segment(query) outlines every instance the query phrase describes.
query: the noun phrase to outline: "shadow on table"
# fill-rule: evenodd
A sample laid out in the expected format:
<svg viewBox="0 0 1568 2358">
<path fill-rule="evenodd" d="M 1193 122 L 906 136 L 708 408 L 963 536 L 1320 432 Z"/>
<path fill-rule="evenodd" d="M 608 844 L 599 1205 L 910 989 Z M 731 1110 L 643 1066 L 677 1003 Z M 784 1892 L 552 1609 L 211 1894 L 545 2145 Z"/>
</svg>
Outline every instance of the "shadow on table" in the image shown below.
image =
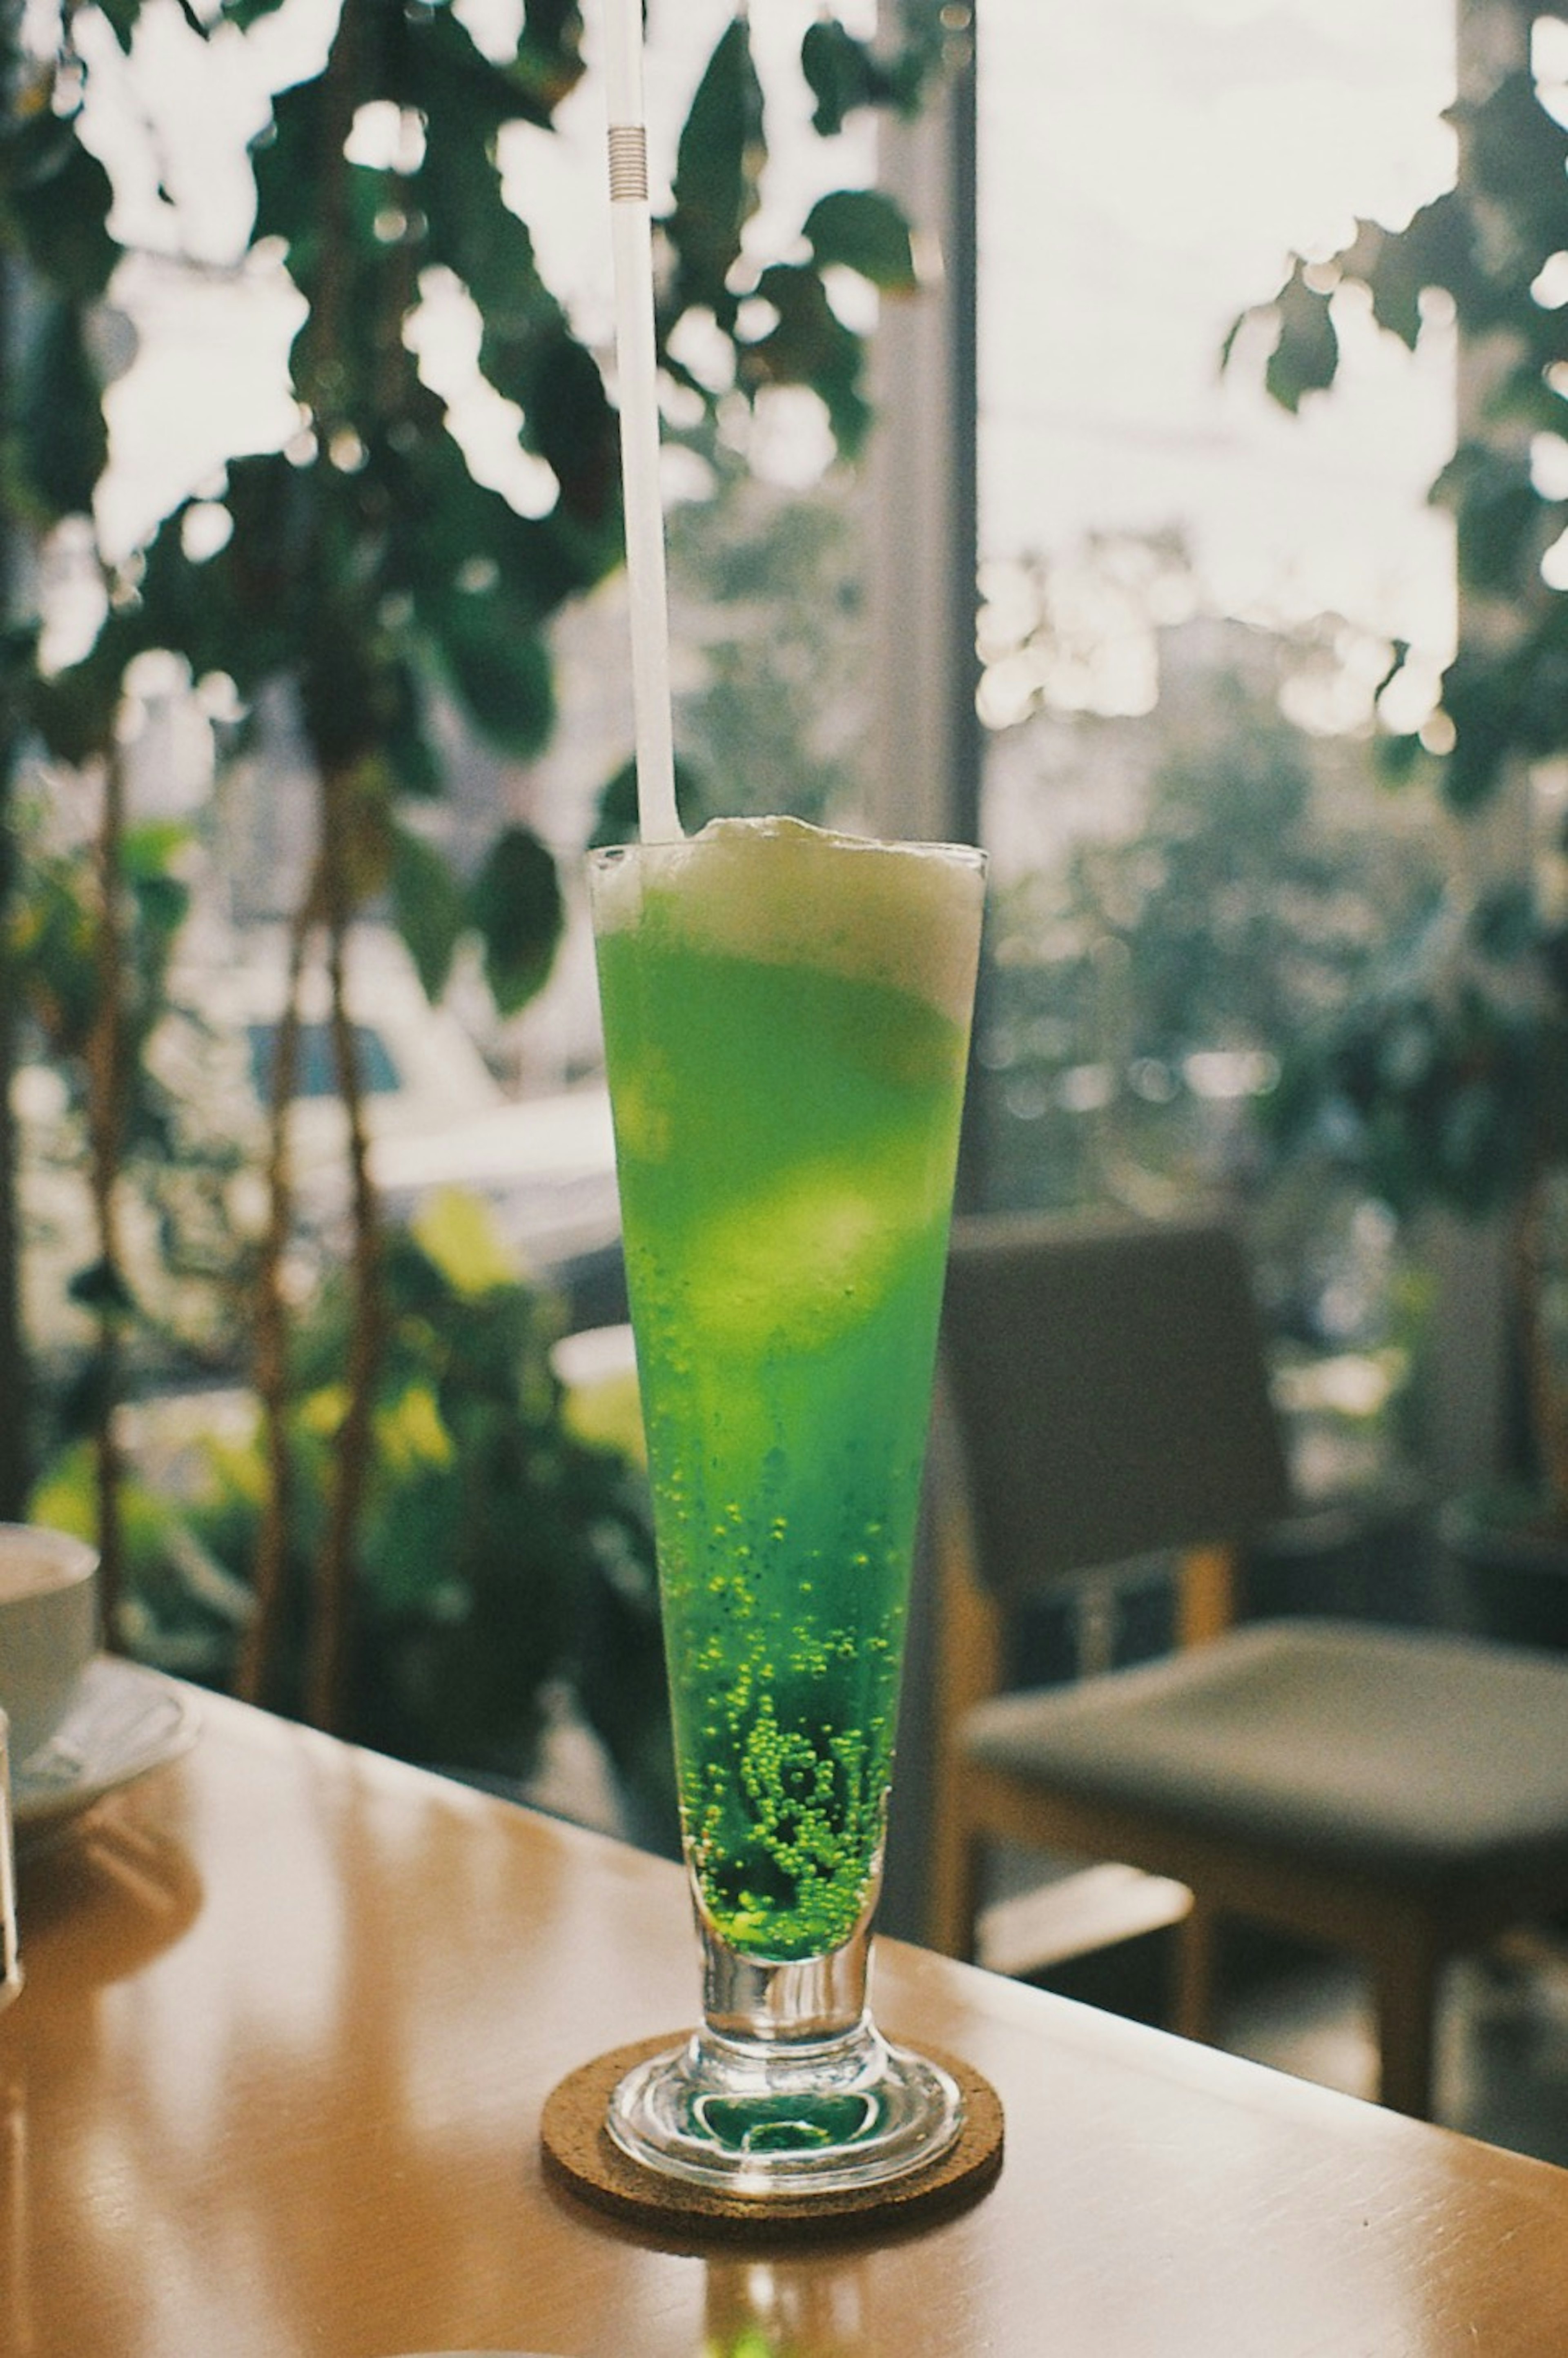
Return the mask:
<svg viewBox="0 0 1568 2358">
<path fill-rule="evenodd" d="M 109 1808 L 79 1823 L 59 1842 L 18 1860 L 18 1922 L 24 1974 L 27 1972 L 30 1947 L 68 1938 L 79 1953 L 81 1985 L 101 1986 L 128 1978 L 182 1936 L 200 1912 L 204 1890 L 186 1848 L 175 1835 L 124 1819 Z"/>
</svg>

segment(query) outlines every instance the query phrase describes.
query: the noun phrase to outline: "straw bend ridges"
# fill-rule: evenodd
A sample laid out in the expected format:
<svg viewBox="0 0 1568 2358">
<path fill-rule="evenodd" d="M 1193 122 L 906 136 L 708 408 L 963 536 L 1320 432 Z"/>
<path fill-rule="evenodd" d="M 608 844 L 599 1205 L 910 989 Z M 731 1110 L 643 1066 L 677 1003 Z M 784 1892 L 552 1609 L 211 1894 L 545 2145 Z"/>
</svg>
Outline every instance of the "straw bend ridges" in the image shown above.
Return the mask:
<svg viewBox="0 0 1568 2358">
<path fill-rule="evenodd" d="M 646 202 L 648 196 L 645 129 L 642 124 L 611 125 L 608 132 L 611 201 Z"/>
</svg>

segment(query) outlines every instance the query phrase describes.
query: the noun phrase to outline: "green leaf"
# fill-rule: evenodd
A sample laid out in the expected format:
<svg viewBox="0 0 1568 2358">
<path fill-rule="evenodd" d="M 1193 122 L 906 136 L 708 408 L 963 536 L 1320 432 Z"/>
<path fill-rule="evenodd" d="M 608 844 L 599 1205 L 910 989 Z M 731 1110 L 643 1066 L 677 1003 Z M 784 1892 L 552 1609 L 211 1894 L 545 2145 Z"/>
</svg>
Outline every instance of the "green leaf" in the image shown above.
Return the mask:
<svg viewBox="0 0 1568 2358">
<path fill-rule="evenodd" d="M 807 28 L 802 40 L 801 59 L 802 72 L 816 102 L 812 128 L 821 136 L 839 135 L 849 114 L 886 95 L 887 82 L 869 45 L 850 35 L 838 18 L 820 15 Z"/>
<path fill-rule="evenodd" d="M 1479 954 L 1489 960 L 1505 964 L 1516 961 L 1534 948 L 1541 938 L 1541 927 L 1533 891 L 1528 882 L 1515 881 L 1489 889 L 1478 902 L 1471 916 L 1469 930 Z"/>
<path fill-rule="evenodd" d="M 635 841 L 640 831 L 636 763 L 634 759 L 627 761 L 600 788 L 589 848 L 600 848 Z M 713 796 L 703 773 L 678 755 L 675 763 L 675 783 L 677 805 L 688 826 L 695 827 L 715 812 Z"/>
<path fill-rule="evenodd" d="M 589 838 L 589 849 L 633 842 L 638 833 L 637 774 L 634 759 L 624 763 L 600 788 L 594 824 Z"/>
<path fill-rule="evenodd" d="M 134 1314 L 136 1305 L 122 1274 L 105 1260 L 99 1260 L 74 1273 L 69 1282 L 68 1291 L 71 1299 L 102 1318 L 121 1317 Z"/>
<path fill-rule="evenodd" d="M 1443 790 L 1445 802 L 1456 812 L 1468 815 L 1490 801 L 1501 783 L 1514 741 L 1514 683 L 1509 665 L 1464 648 L 1444 675 L 1443 705 L 1455 730 L 1455 741 L 1443 766 Z"/>
<path fill-rule="evenodd" d="M 451 1465 L 455 1455 L 452 1439 L 442 1420 L 436 1390 L 428 1381 L 415 1381 L 406 1385 L 397 1396 L 379 1402 L 375 1416 L 375 1445 L 382 1473 L 394 1480 L 416 1478 L 427 1468 L 444 1469 Z"/>
<path fill-rule="evenodd" d="M 849 114 L 867 106 L 887 107 L 907 120 L 918 114 L 929 82 L 943 68 L 952 37 L 946 0 L 899 0 L 897 47 L 886 60 L 871 44 L 851 36 L 835 16 L 820 15 L 806 31 L 801 49 L 802 73 L 816 102 L 812 126 L 820 135 L 830 136 L 841 132 Z"/>
<path fill-rule="evenodd" d="M 516 1014 L 537 993 L 548 977 L 564 927 L 564 907 L 557 869 L 553 856 L 531 829 L 517 825 L 505 829 L 493 844 L 470 891 L 470 915 L 483 945 L 485 973 L 498 1010 L 503 1015 Z"/>
<path fill-rule="evenodd" d="M 122 840 L 121 860 L 125 874 L 139 883 L 174 878 L 189 856 L 192 841 L 191 829 L 180 820 L 147 820 L 127 829 Z"/>
<path fill-rule="evenodd" d="M 278 452 L 230 461 L 222 501 L 233 523 L 230 538 L 214 556 L 197 565 L 185 555 L 181 537 L 188 503 L 162 525 L 142 560 L 135 644 L 174 649 L 187 655 L 194 677 L 218 670 L 231 675 L 243 695 L 252 696 L 265 680 L 297 667 L 312 629 L 306 609 L 308 551 L 316 470 L 294 467 Z"/>
<path fill-rule="evenodd" d="M 894 200 L 876 189 L 842 190 L 819 199 L 806 222 L 805 230 L 819 269 L 835 264 L 849 267 L 885 292 L 914 292 L 918 285 L 908 220 Z"/>
<path fill-rule="evenodd" d="M 619 428 L 596 362 L 558 319 L 515 325 L 503 319 L 487 323 L 481 343 L 481 365 L 492 384 L 524 409 L 524 442 L 550 465 L 559 483 L 561 505 L 568 515 L 595 525 L 619 515 Z"/>
<path fill-rule="evenodd" d="M 1467 438 L 1438 477 L 1430 496 L 1453 510 L 1457 519 L 1457 552 L 1461 579 L 1470 588 L 1498 596 L 1528 596 L 1536 578 L 1541 555 L 1552 533 L 1553 510 L 1539 497 L 1531 477 L 1527 452 Z"/>
<path fill-rule="evenodd" d="M 57 1412 L 58 1429 L 68 1443 L 103 1432 L 117 1404 L 116 1387 L 111 1364 L 112 1355 L 97 1350 L 91 1352 L 67 1381 Z"/>
<path fill-rule="evenodd" d="M 568 599 L 605 577 L 622 555 L 618 504 L 606 519 L 589 527 L 559 509 L 545 518 L 521 517 L 500 495 L 475 482 L 449 434 L 425 436 L 385 473 L 397 568 L 415 597 L 422 623 L 435 629 L 434 614 L 458 582 L 493 570 L 495 590 L 506 598 L 515 629 L 524 633 L 541 623 Z"/>
<path fill-rule="evenodd" d="M 87 302 L 103 295 L 122 250 L 107 228 L 114 191 L 105 167 L 79 141 L 76 118 L 38 113 L 0 135 L 0 203 L 16 225 L 23 249 L 34 270 L 56 290 Z"/>
<path fill-rule="evenodd" d="M 171 946 L 189 914 L 191 897 L 189 886 L 177 878 L 161 875 L 143 879 L 136 884 L 135 896 L 138 914 L 149 938 L 149 946 Z"/>
<path fill-rule="evenodd" d="M 412 662 L 393 658 L 382 665 L 382 745 L 392 775 L 399 791 L 426 800 L 439 793 L 443 783 L 442 764 L 427 732 L 420 684 Z"/>
<path fill-rule="evenodd" d="M 287 0 L 222 0 L 221 14 L 222 22 L 232 25 L 243 30 L 247 30 L 255 24 L 276 13 L 287 5 Z"/>
<path fill-rule="evenodd" d="M 456 947 L 467 920 L 461 884 L 439 852 L 421 838 L 400 827 L 394 832 L 390 888 L 395 926 L 411 955 L 426 994 L 433 1002 L 439 998 L 449 979 Z"/>
<path fill-rule="evenodd" d="M 406 11 L 406 81 L 384 92 L 401 103 L 422 107 L 435 139 L 446 142 L 460 132 L 488 149 L 504 124 L 522 120 L 548 130 L 553 109 L 581 70 L 566 51 L 526 39 L 514 63 L 499 63 L 482 54 L 452 8 L 439 6 Z"/>
<path fill-rule="evenodd" d="M 123 52 L 129 57 L 141 8 L 141 0 L 98 0 L 103 15 L 110 26 Z"/>
<path fill-rule="evenodd" d="M 1461 134 L 1466 175 L 1475 188 L 1500 205 L 1510 221 L 1533 224 L 1545 241 L 1541 255 L 1561 246 L 1568 235 L 1568 131 L 1541 101 L 1531 73 L 1514 71 L 1500 74 L 1478 103 L 1460 103 L 1452 112 Z"/>
<path fill-rule="evenodd" d="M 455 125 L 443 140 L 431 136 L 415 189 L 427 217 L 430 256 L 446 263 L 467 286 L 483 319 L 479 364 L 492 385 L 524 410 L 523 441 L 553 467 L 567 514 L 596 524 L 613 513 L 618 482 L 618 430 L 597 362 L 572 333 L 564 310 L 539 276 L 529 231 L 503 202 L 492 160 L 466 130 Z"/>
<path fill-rule="evenodd" d="M 839 449 L 850 457 L 859 450 L 870 425 L 871 410 L 860 389 L 864 352 L 860 341 L 837 318 L 816 269 L 796 265 L 773 265 L 762 274 L 756 291 L 778 314 L 773 327 L 755 342 L 740 347 L 740 380 L 752 395 L 763 384 L 809 386 L 822 399 Z"/>
<path fill-rule="evenodd" d="M 1405 786 L 1430 759 L 1419 735 L 1414 732 L 1399 732 L 1380 736 L 1375 741 L 1374 752 L 1379 776 L 1389 786 L 1396 788 Z"/>
<path fill-rule="evenodd" d="M 257 200 L 253 242 L 276 237 L 287 247 L 290 271 L 297 285 L 308 286 L 314 278 L 323 229 L 320 197 L 326 142 L 325 82 L 322 75 L 284 88 L 273 96 L 271 123 L 251 144 Z"/>
<path fill-rule="evenodd" d="M 904 120 L 914 119 L 924 103 L 929 84 L 945 70 L 954 41 L 957 27 L 947 0 L 898 0 L 899 46 L 889 70 L 887 101 Z"/>
<path fill-rule="evenodd" d="M 446 264 L 468 288 L 489 326 L 512 325 L 514 331 L 539 321 L 555 329 L 562 315 L 537 272 L 533 239 L 524 222 L 504 203 L 493 161 L 468 129 L 460 127 L 443 141 L 431 136 L 412 189 L 427 217 L 430 257 Z"/>
<path fill-rule="evenodd" d="M 17 746 L 26 729 L 35 676 L 40 627 L 36 616 L 0 624 L 0 776 L 10 774 Z M 20 863 L 20 848 L 13 828 L 0 827 L 0 907 L 4 907 L 14 888 Z"/>
<path fill-rule="evenodd" d="M 525 0 L 524 30 L 512 72 L 546 115 L 550 115 L 579 81 L 584 70 L 581 46 L 583 25 L 578 0 Z"/>
<path fill-rule="evenodd" d="M 553 671 L 547 647 L 531 628 L 529 619 L 502 590 L 470 590 L 456 585 L 421 600 L 420 614 L 435 638 L 446 668 L 471 721 L 493 745 L 520 758 L 533 758 L 547 744 L 555 719 Z"/>
<path fill-rule="evenodd" d="M 1422 297 L 1432 287 L 1447 284 L 1454 256 L 1446 250 L 1454 229 L 1463 230 L 1462 221 L 1443 211 L 1447 200 L 1415 215 L 1404 238 L 1393 239 L 1377 224 L 1361 222 L 1346 268 L 1370 287 L 1377 323 L 1413 352 L 1422 328 Z"/>
<path fill-rule="evenodd" d="M 736 298 L 727 281 L 741 254 L 743 229 L 758 207 L 760 177 L 766 158 L 762 89 L 754 69 L 746 21 L 737 16 L 720 38 L 701 81 L 679 139 L 674 188 L 675 210 L 664 224 L 677 259 L 675 310 L 705 305 L 726 328 L 735 317 Z"/>
<path fill-rule="evenodd" d="M 1299 260 L 1276 301 L 1281 331 L 1279 341 L 1268 362 L 1265 380 L 1271 396 L 1294 414 L 1307 393 L 1325 389 L 1333 384 L 1337 367 L 1338 347 L 1330 315 L 1328 297 L 1307 284 Z"/>
<path fill-rule="evenodd" d="M 87 656 L 76 665 L 37 681 L 32 698 L 34 720 L 47 747 L 57 758 L 79 767 L 104 752 L 111 742 L 121 696 L 125 649 L 116 645 L 113 629 L 103 633 Z"/>
<path fill-rule="evenodd" d="M 520 1282 L 521 1272 L 516 1255 L 510 1249 L 487 1204 L 463 1190 L 445 1189 L 422 1203 L 410 1224 L 410 1235 L 455 1293 L 469 1300 Z"/>
<path fill-rule="evenodd" d="M 40 293 L 32 310 L 30 329 L 19 358 L 13 422 L 14 443 L 6 468 L 6 487 L 16 505 L 45 522 L 91 511 L 97 483 L 108 460 L 108 439 L 99 376 L 84 340 L 82 313 L 74 301 Z"/>
</svg>

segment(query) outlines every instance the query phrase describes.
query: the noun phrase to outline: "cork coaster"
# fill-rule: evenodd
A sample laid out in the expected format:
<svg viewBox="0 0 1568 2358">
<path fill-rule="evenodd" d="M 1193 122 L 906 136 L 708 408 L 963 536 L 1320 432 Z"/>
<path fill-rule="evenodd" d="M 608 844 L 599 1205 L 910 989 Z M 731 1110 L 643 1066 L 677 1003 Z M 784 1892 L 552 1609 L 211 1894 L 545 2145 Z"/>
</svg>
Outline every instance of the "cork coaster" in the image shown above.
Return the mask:
<svg viewBox="0 0 1568 2358">
<path fill-rule="evenodd" d="M 920 2050 L 950 2074 L 962 2091 L 965 2121 L 957 2143 L 941 2158 L 904 2178 L 874 2187 L 761 2200 L 730 2196 L 651 2172 L 620 2151 L 603 2125 L 611 2095 L 622 2077 L 638 2063 L 680 2044 L 686 2034 L 676 2031 L 603 2054 L 567 2076 L 547 2097 L 541 2120 L 541 2144 L 547 2174 L 594 2207 L 664 2238 L 770 2241 L 806 2239 L 856 2231 L 885 2232 L 960 2209 L 988 2190 L 1001 2169 L 1004 2123 L 1000 2101 L 989 2081 L 963 2061 L 929 2046 Z"/>
</svg>

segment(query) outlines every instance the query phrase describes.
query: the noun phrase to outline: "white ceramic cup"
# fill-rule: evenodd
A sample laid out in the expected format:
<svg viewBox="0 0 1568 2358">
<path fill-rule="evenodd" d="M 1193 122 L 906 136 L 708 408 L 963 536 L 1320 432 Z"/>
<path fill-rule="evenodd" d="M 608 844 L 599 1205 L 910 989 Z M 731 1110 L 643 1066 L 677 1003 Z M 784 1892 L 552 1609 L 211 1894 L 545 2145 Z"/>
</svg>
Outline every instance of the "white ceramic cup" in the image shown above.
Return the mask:
<svg viewBox="0 0 1568 2358">
<path fill-rule="evenodd" d="M 97 1554 L 91 1545 L 70 1535 L 40 1527 L 0 1522 L 0 1705 L 10 1720 L 10 1754 L 13 1775 L 47 1742 L 65 1715 L 83 1671 L 94 1654 L 98 1643 Z"/>
</svg>

